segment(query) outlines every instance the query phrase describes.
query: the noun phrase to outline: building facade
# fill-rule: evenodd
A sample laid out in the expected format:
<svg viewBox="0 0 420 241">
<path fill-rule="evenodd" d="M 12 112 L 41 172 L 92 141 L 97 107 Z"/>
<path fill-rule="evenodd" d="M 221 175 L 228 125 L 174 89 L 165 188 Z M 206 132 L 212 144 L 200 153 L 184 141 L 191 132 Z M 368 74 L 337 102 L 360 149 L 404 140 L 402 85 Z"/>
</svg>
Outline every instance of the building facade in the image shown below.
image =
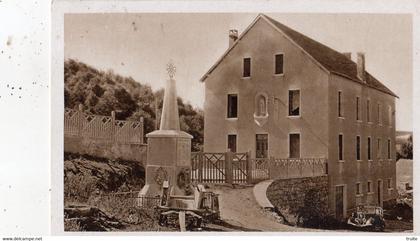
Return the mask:
<svg viewBox="0 0 420 241">
<path fill-rule="evenodd" d="M 328 162 L 329 190 L 329 208 L 331 213 L 338 217 L 343 217 L 358 204 L 366 203 L 383 205 L 383 202 L 395 198 L 395 94 L 365 71 L 364 54 L 358 53 L 356 62 L 352 61 L 348 53 L 340 53 L 295 31 L 261 13 L 239 37 L 236 30 L 229 31 L 229 48 L 224 54 L 201 79 L 205 86 L 204 127 L 204 152 L 220 152 L 229 149 L 234 152 L 250 152 L 253 158 L 277 157 L 282 158 L 326 158 Z"/>
</svg>

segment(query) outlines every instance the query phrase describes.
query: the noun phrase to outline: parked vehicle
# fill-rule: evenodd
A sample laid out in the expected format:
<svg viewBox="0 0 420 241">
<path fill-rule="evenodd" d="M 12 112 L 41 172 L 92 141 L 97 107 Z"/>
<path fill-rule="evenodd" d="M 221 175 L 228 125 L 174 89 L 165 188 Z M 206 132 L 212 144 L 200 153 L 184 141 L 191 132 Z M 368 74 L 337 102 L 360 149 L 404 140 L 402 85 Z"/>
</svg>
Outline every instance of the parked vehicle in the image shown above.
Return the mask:
<svg viewBox="0 0 420 241">
<path fill-rule="evenodd" d="M 406 190 L 404 193 L 400 194 L 398 198 L 397 199 L 397 203 L 405 204 L 411 208 L 413 207 L 413 191 L 412 189 L 410 190 Z"/>
<path fill-rule="evenodd" d="M 383 208 L 376 206 L 363 205 L 359 205 L 348 220 L 347 223 L 353 228 L 368 231 L 384 231 L 385 227 L 385 222 L 383 216 Z"/>
</svg>

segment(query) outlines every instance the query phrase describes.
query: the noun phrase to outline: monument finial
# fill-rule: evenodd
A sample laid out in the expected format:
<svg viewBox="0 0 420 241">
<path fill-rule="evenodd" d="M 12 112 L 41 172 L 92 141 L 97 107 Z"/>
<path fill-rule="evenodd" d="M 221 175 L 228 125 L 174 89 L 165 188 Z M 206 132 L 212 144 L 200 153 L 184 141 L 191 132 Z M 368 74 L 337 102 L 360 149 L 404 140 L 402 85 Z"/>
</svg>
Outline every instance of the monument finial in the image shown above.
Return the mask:
<svg viewBox="0 0 420 241">
<path fill-rule="evenodd" d="M 174 63 L 173 64 L 173 60 L 170 60 L 167 65 L 167 68 L 166 69 L 168 74 L 171 80 L 172 79 L 173 79 L 175 75 L 176 71 L 176 67 Z"/>
</svg>

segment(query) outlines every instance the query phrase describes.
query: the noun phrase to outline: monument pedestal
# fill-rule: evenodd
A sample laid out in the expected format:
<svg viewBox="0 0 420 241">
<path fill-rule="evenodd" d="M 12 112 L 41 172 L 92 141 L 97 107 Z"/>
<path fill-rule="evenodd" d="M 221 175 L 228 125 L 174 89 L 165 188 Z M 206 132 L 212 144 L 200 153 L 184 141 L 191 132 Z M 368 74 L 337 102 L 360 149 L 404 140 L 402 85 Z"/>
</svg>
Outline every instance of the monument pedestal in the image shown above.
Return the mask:
<svg viewBox="0 0 420 241">
<path fill-rule="evenodd" d="M 191 195 L 192 190 L 189 190 L 191 181 L 190 177 L 191 173 L 191 142 L 192 136 L 180 130 L 180 126 L 176 90 L 174 75 L 176 70 L 174 65 L 171 63 L 166 67 L 170 78 L 166 82 L 164 95 L 162 113 L 160 125 L 160 129 L 147 134 L 148 141 L 146 170 L 146 183 L 139 195 L 140 197 L 155 197 L 162 194 L 162 184 L 167 180 L 171 190 L 171 195 Z M 141 198 L 138 200 L 144 200 Z"/>
<path fill-rule="evenodd" d="M 146 170 L 146 183 L 140 193 L 141 196 L 155 197 L 161 194 L 162 190 L 162 183 L 167 180 L 172 188 L 172 195 L 189 195 L 186 185 L 190 183 L 191 165 L 191 142 L 192 136 L 182 131 L 176 130 L 158 130 L 145 135 L 148 139 L 147 159 Z"/>
</svg>

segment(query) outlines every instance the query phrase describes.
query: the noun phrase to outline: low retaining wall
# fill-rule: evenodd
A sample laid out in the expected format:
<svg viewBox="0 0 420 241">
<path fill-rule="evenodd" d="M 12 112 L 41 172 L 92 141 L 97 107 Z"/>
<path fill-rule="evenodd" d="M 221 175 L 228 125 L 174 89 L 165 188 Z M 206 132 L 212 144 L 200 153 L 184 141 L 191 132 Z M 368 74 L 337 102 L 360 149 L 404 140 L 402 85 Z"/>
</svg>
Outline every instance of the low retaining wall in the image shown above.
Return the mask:
<svg viewBox="0 0 420 241">
<path fill-rule="evenodd" d="M 88 138 L 78 137 L 74 137 L 64 136 L 64 151 L 67 152 L 81 154 L 86 154 L 99 157 L 111 159 L 121 159 L 141 162 L 142 163 L 146 163 L 147 153 L 147 145 L 138 143 L 116 143 L 98 140 L 93 140 Z"/>
<path fill-rule="evenodd" d="M 326 215 L 328 211 L 328 176 L 323 176 L 297 178 L 283 179 L 277 179 L 271 183 L 267 190 L 267 197 L 273 205 L 283 216 L 287 222 L 292 225 L 296 225 L 299 212 L 311 207 L 315 207 Z M 319 200 L 310 200 L 315 196 L 317 197 L 313 198 Z"/>
</svg>

